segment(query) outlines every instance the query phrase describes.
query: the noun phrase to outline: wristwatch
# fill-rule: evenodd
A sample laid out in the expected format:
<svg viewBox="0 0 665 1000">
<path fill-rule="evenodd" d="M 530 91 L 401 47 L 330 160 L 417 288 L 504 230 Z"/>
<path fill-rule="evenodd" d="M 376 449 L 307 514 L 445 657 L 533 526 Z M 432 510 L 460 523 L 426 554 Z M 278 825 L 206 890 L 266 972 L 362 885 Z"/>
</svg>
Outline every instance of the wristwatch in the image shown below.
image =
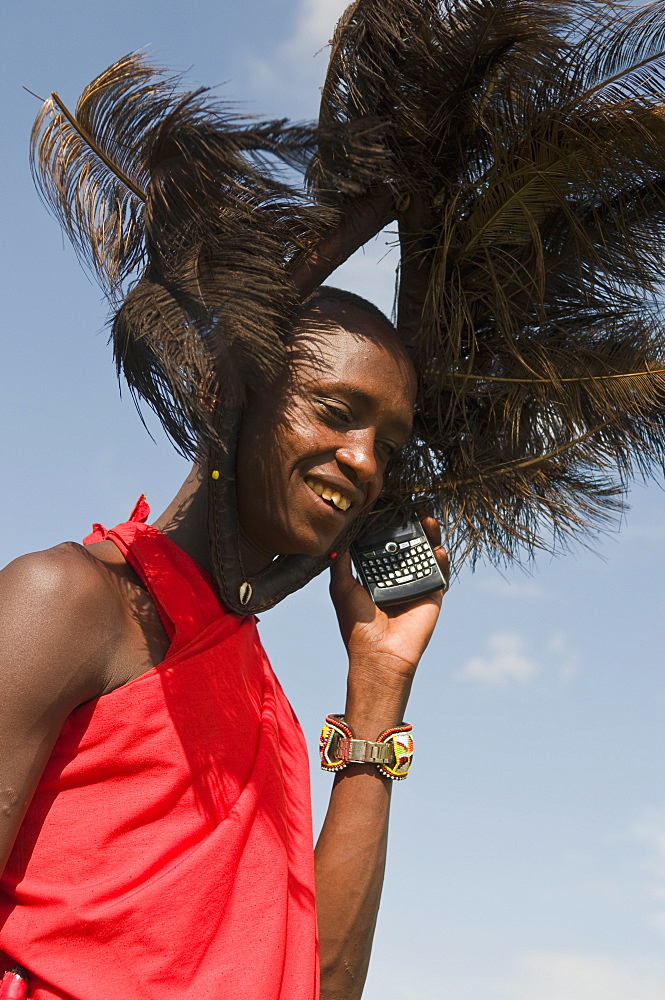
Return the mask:
<svg viewBox="0 0 665 1000">
<path fill-rule="evenodd" d="M 413 726 L 405 724 L 384 731 L 373 741 L 358 739 L 342 715 L 333 714 L 327 716 L 321 732 L 320 743 L 321 768 L 328 771 L 340 771 L 350 763 L 364 763 L 375 764 L 383 775 L 393 780 L 403 780 L 407 775 L 412 761 L 414 745 L 411 734 Z"/>
</svg>

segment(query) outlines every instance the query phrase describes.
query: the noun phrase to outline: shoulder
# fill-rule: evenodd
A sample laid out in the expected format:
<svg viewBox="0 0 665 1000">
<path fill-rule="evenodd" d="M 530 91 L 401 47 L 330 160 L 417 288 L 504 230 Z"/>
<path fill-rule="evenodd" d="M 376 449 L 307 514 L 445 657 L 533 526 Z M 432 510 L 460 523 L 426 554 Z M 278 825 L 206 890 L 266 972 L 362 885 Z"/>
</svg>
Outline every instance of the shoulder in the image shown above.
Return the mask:
<svg viewBox="0 0 665 1000">
<path fill-rule="evenodd" d="M 13 614 L 19 614 L 24 625 L 36 613 L 61 619 L 63 626 L 68 626 L 72 615 L 77 618 L 91 611 L 99 611 L 108 607 L 113 595 L 112 582 L 102 563 L 88 553 L 84 546 L 69 541 L 49 549 L 23 555 L 7 565 L 0 573 L 0 614 L 10 608 Z"/>
<path fill-rule="evenodd" d="M 2 577 L 12 579 L 26 588 L 45 595 L 57 591 L 63 584 L 74 582 L 91 583 L 95 567 L 84 546 L 73 542 L 65 542 L 45 550 L 33 552 L 20 556 L 12 561 L 0 571 Z"/>
<path fill-rule="evenodd" d="M 104 683 L 105 659 L 117 638 L 122 624 L 121 608 L 110 576 L 103 564 L 86 551 L 85 547 L 74 543 L 63 543 L 52 548 L 18 557 L 0 572 L 0 674 L 8 675 L 20 686 L 38 684 L 47 698 L 56 691 L 68 690 L 74 702 L 81 702 L 99 693 Z"/>
</svg>

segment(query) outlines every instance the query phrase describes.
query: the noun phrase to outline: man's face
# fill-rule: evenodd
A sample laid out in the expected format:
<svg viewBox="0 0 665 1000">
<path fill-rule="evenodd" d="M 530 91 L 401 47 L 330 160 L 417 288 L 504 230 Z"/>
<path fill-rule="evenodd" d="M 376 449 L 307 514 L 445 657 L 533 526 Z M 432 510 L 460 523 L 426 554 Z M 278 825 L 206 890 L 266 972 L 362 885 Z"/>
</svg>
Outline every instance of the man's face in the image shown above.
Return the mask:
<svg viewBox="0 0 665 1000">
<path fill-rule="evenodd" d="M 410 434 L 415 393 L 414 370 L 393 334 L 380 321 L 356 308 L 335 302 L 325 304 L 303 321 L 291 345 L 291 362 L 288 374 L 268 392 L 253 395 L 246 408 L 238 447 L 237 490 L 240 525 L 246 543 L 266 557 L 298 553 L 320 557 L 330 550 L 339 534 L 364 510 L 374 502 L 381 491 L 385 469 L 392 455 L 404 445 Z"/>
</svg>

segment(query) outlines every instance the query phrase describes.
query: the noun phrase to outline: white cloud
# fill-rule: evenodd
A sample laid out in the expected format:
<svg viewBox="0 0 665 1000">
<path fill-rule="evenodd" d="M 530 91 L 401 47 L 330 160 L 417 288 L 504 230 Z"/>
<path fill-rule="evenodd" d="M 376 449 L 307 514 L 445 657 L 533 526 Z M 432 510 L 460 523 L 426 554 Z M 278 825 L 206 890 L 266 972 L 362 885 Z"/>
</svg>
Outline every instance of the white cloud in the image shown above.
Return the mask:
<svg viewBox="0 0 665 1000">
<path fill-rule="evenodd" d="M 457 676 L 464 680 L 475 680 L 495 685 L 502 685 L 510 682 L 527 683 L 540 671 L 540 667 L 526 652 L 525 638 L 515 632 L 495 632 L 487 639 L 487 655 L 480 657 L 473 657 L 468 660 Z"/>
<path fill-rule="evenodd" d="M 647 845 L 650 855 L 648 866 L 652 880 L 649 888 L 651 897 L 660 903 L 651 916 L 651 924 L 665 936 L 665 900 L 665 809 L 660 810 L 652 809 L 647 812 L 641 821 L 634 826 L 632 832 L 634 837 L 640 842 Z"/>
<path fill-rule="evenodd" d="M 486 651 L 484 655 L 470 657 L 457 675 L 457 679 L 477 681 L 494 686 L 502 686 L 512 682 L 525 684 L 533 680 L 545 668 L 556 673 L 561 682 L 568 682 L 575 676 L 579 668 L 579 654 L 569 644 L 567 637 L 564 632 L 557 632 L 541 645 L 539 652 L 534 656 L 528 651 L 526 638 L 516 631 L 498 631 L 490 634 L 486 642 Z"/>
<path fill-rule="evenodd" d="M 285 47 L 292 55 L 313 56 L 320 47 L 331 40 L 337 22 L 348 5 L 347 0 L 301 0 L 299 10 L 296 30 L 293 37 Z"/>
<path fill-rule="evenodd" d="M 521 957 L 518 976 L 506 985 L 506 1000 L 662 1000 L 665 996 L 665 973 L 661 970 L 649 973 L 641 966 L 639 970 L 627 964 L 604 957 L 593 957 L 571 953 L 534 953 Z"/>
<path fill-rule="evenodd" d="M 328 61 L 328 45 L 340 16 L 347 6 L 346 0 L 300 0 L 296 17 L 295 27 L 290 37 L 275 46 L 269 58 L 251 60 L 255 88 L 279 95 L 280 99 L 288 99 L 291 106 L 302 97 L 302 103 L 307 105 L 311 115 L 312 97 L 316 98 L 316 87 L 322 85 Z"/>
<path fill-rule="evenodd" d="M 579 657 L 576 651 L 570 647 L 566 635 L 562 632 L 558 632 L 551 637 L 547 645 L 548 652 L 555 654 L 558 661 L 558 672 L 561 680 L 567 681 L 572 679 L 576 674 L 579 668 Z"/>
</svg>

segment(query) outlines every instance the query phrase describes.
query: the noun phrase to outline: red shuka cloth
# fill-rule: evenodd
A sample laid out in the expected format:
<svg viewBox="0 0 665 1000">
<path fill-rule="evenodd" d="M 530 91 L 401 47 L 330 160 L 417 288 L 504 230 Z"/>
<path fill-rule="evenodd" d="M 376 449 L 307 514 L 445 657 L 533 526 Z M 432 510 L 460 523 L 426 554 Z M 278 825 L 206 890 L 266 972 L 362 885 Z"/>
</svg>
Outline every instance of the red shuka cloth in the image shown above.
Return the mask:
<svg viewBox="0 0 665 1000">
<path fill-rule="evenodd" d="M 0 884 L 0 950 L 31 971 L 29 997 L 50 1000 L 317 1000 L 318 984 L 312 837 L 307 751 L 301 729 L 259 642 L 255 619 L 235 616 L 220 606 L 210 579 L 185 553 L 154 528 L 139 522 L 149 513 L 146 505 L 135 508 L 134 519 L 107 532 L 99 526 L 86 542 L 111 538 L 147 585 L 172 643 L 163 662 L 134 680 L 76 709 L 66 722 L 40 782 Z"/>
</svg>

